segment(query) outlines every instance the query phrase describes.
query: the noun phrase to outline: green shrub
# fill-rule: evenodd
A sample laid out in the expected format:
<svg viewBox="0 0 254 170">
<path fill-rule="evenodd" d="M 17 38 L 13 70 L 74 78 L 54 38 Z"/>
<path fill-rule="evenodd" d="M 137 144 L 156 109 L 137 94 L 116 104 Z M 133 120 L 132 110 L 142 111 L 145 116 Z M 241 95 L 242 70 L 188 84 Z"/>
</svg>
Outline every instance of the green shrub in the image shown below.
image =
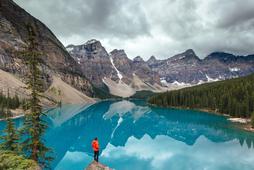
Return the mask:
<svg viewBox="0 0 254 170">
<path fill-rule="evenodd" d="M 17 155 L 12 152 L 8 151 L 0 151 L 0 169 L 9 170 L 41 170 L 41 168 L 37 165 L 35 161 L 26 159 L 22 156 Z"/>
</svg>

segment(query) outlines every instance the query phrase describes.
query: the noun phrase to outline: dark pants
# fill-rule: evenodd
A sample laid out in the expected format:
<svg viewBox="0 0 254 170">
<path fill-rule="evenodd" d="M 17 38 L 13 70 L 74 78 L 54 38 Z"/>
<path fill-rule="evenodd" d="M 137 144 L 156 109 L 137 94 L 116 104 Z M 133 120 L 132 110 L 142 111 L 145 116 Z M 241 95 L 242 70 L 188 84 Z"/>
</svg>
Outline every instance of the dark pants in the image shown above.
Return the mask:
<svg viewBox="0 0 254 170">
<path fill-rule="evenodd" d="M 98 162 L 99 158 L 99 151 L 94 151 L 94 160 Z"/>
</svg>

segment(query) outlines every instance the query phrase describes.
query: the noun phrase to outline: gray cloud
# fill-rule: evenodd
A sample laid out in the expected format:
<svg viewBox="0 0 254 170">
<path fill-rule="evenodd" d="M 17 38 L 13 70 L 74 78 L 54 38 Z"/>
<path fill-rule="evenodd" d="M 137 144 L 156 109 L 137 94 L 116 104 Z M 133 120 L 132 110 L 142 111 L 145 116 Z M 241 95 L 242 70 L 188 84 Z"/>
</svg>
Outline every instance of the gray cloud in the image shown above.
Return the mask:
<svg viewBox="0 0 254 170">
<path fill-rule="evenodd" d="M 220 16 L 221 16 L 218 23 L 218 26 L 224 28 L 234 27 L 238 27 L 240 25 L 245 24 L 252 20 L 254 20 L 254 1 L 252 0 L 244 0 L 246 1 L 239 0 L 236 0 L 232 1 L 226 1 L 221 7 L 220 5 L 218 11 Z"/>
<path fill-rule="evenodd" d="M 166 58 L 190 48 L 194 49 L 198 55 L 202 58 L 214 51 L 224 51 L 242 55 L 254 53 L 253 43 L 254 35 L 254 0 L 228 0 L 223 1 L 219 0 L 159 0 L 155 1 L 145 0 L 56 0 L 25 0 L 14 0 L 18 4 L 47 25 L 65 45 L 72 44 L 81 44 L 92 38 L 99 39 L 102 43 L 109 51 L 115 48 L 125 49 L 128 55 L 132 58 L 138 55 L 148 58 L 152 55 L 162 58 Z"/>
<path fill-rule="evenodd" d="M 149 34 L 149 26 L 145 16 L 140 8 L 138 3 L 128 3 L 128 6 L 124 5 L 126 1 L 122 0 L 115 1 L 109 0 L 72 0 L 74 1 L 66 0 L 43 0 L 45 1 L 37 0 L 30 0 L 26 1 L 16 0 L 16 2 L 29 11 L 33 15 L 41 20 L 45 23 L 59 36 L 63 37 L 67 37 L 75 34 L 87 36 L 88 35 L 99 35 L 107 37 L 111 36 L 128 37 L 133 37 L 144 34 Z M 133 15 L 135 12 L 135 16 Z"/>
</svg>

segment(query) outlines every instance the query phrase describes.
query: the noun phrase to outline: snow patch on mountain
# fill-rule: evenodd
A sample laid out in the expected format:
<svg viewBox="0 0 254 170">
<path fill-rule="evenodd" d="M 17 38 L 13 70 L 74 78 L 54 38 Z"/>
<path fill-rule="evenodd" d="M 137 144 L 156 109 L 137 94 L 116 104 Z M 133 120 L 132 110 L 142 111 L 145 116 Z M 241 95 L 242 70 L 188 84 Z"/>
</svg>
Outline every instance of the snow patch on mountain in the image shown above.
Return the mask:
<svg viewBox="0 0 254 170">
<path fill-rule="evenodd" d="M 191 86 L 191 84 L 182 82 L 175 81 L 171 84 L 175 85 L 180 86 Z"/>
<path fill-rule="evenodd" d="M 196 84 L 199 85 L 206 83 L 206 81 L 200 80 L 198 80 L 200 81 Z"/>
<path fill-rule="evenodd" d="M 113 67 L 117 73 L 118 77 L 120 81 L 119 82 L 121 81 L 123 77 L 119 70 L 117 69 L 113 61 L 113 59 L 110 55 L 110 60 Z"/>
<path fill-rule="evenodd" d="M 88 41 L 84 44 L 86 45 L 91 44 L 98 42 L 98 40 L 92 39 Z"/>
<path fill-rule="evenodd" d="M 81 58 L 77 58 L 78 65 L 79 64 L 81 64 L 80 59 Z"/>
<path fill-rule="evenodd" d="M 230 71 L 233 72 L 237 72 L 241 70 L 240 68 L 234 67 L 233 68 L 229 68 Z"/>
<path fill-rule="evenodd" d="M 160 80 L 161 84 L 167 86 L 167 84 L 168 84 L 166 80 L 161 78 Z"/>
<path fill-rule="evenodd" d="M 69 53 L 70 52 L 75 48 L 73 47 L 66 47 L 66 49 Z"/>
<path fill-rule="evenodd" d="M 179 60 L 186 58 L 185 57 L 185 55 L 184 55 L 180 57 Z"/>
<path fill-rule="evenodd" d="M 218 78 L 214 78 L 216 79 L 209 77 L 206 73 L 207 82 L 212 82 L 219 81 L 219 79 Z"/>
<path fill-rule="evenodd" d="M 166 78 L 161 78 L 160 81 L 161 79 L 161 84 L 165 87 L 167 87 L 167 91 L 180 89 L 183 88 L 193 86 L 192 84 L 182 82 L 174 81 L 173 83 L 169 83 L 164 79 Z"/>
</svg>

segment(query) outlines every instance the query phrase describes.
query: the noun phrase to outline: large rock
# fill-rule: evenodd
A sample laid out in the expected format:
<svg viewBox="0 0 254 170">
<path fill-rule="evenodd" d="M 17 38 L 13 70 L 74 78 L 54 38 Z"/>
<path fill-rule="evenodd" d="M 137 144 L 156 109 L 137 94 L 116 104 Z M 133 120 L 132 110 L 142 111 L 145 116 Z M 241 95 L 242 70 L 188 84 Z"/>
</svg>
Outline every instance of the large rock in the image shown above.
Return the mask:
<svg viewBox="0 0 254 170">
<path fill-rule="evenodd" d="M 112 169 L 98 162 L 94 161 L 86 168 L 84 169 L 87 170 L 112 170 Z"/>
</svg>

